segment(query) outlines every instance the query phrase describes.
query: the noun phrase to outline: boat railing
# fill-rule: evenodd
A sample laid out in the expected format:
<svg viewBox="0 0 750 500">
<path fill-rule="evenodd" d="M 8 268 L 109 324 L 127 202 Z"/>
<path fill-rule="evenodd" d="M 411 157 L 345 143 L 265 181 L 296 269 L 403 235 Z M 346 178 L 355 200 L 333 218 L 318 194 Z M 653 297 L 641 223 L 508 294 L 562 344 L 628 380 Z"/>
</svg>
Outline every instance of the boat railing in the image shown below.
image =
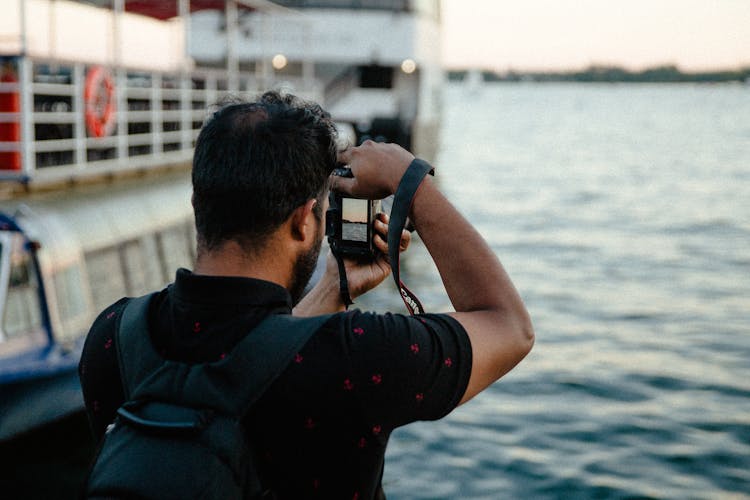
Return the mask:
<svg viewBox="0 0 750 500">
<path fill-rule="evenodd" d="M 360 73 L 358 67 L 350 67 L 345 71 L 338 75 L 330 82 L 325 86 L 324 93 L 324 100 L 327 106 L 333 106 L 351 92 L 351 91 L 359 86 Z"/>
<path fill-rule="evenodd" d="M 361 9 L 377 10 L 398 11 L 406 11 L 410 9 L 413 2 L 410 0 L 277 0 L 277 3 L 283 6 L 291 8 L 298 8 Z"/>
<path fill-rule="evenodd" d="M 0 180 L 39 184 L 62 182 L 88 177 L 190 163 L 194 143 L 209 106 L 228 94 L 256 94 L 266 88 L 280 86 L 311 98 L 319 97 L 308 81 L 288 79 L 282 82 L 269 82 L 253 73 L 229 73 L 223 69 L 202 68 L 176 73 L 146 72 L 24 57 L 0 58 L 3 73 L 0 83 Z"/>
</svg>

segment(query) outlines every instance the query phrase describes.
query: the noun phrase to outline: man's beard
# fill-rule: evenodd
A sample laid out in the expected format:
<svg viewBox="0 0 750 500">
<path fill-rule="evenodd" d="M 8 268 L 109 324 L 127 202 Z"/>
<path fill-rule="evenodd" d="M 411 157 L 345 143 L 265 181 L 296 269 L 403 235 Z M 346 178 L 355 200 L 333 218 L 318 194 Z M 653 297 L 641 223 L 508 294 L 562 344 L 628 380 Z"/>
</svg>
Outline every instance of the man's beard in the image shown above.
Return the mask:
<svg viewBox="0 0 750 500">
<path fill-rule="evenodd" d="M 319 235 L 309 251 L 297 259 L 294 266 L 291 286 L 289 291 L 292 299 L 292 303 L 296 305 L 302 297 L 303 292 L 312 275 L 316 268 L 322 242 L 322 235 Z"/>
</svg>

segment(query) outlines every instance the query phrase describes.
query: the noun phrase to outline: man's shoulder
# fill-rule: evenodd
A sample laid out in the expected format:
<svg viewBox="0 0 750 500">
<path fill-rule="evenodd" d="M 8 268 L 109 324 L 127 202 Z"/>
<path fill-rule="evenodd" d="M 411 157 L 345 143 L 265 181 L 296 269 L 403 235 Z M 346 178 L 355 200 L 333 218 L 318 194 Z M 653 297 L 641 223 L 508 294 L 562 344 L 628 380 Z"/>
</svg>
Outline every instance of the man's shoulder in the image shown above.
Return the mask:
<svg viewBox="0 0 750 500">
<path fill-rule="evenodd" d="M 442 417 L 456 407 L 467 386 L 471 368 L 471 345 L 465 331 L 455 319 L 445 314 L 410 315 L 393 313 L 380 313 L 353 310 L 334 316 L 321 330 L 315 341 L 309 344 L 292 365 L 299 376 L 297 380 L 309 387 L 309 379 L 322 380 L 317 386 L 326 401 L 331 400 L 330 387 L 339 388 L 333 395 L 339 394 L 343 398 L 353 395 L 362 413 L 391 428 L 417 420 L 432 420 Z"/>
<path fill-rule="evenodd" d="M 102 329 L 113 329 L 116 322 L 112 320 L 121 315 L 122 312 L 127 304 L 131 299 L 130 297 L 123 297 L 105 308 L 101 311 L 92 323 L 89 333 L 89 335 Z"/>
<path fill-rule="evenodd" d="M 100 312 L 92 323 L 92 329 L 102 326 L 114 327 L 119 322 L 111 320 L 119 318 L 127 305 L 132 301 L 141 297 L 136 297 L 124 296 L 105 308 Z M 149 315 L 162 303 L 166 296 L 166 289 L 159 291 L 155 291 L 144 295 L 149 298 Z"/>
<path fill-rule="evenodd" d="M 89 330 L 86 343 L 89 343 L 90 339 L 104 337 L 113 339 L 119 324 L 120 319 L 125 308 L 135 297 L 122 297 L 115 302 L 103 309 L 97 316 L 92 323 Z"/>
<path fill-rule="evenodd" d="M 383 348 L 399 346 L 405 344 L 409 345 L 421 339 L 431 339 L 435 341 L 441 338 L 450 338 L 452 343 L 456 343 L 461 349 L 470 347 L 467 333 L 461 324 L 448 314 L 430 314 L 412 315 L 386 312 L 381 313 L 354 309 L 346 312 L 333 315 L 324 325 L 321 331 L 334 332 L 343 337 L 344 342 L 351 346 L 379 345 Z"/>
<path fill-rule="evenodd" d="M 429 313 L 414 315 L 387 312 L 383 313 L 355 310 L 344 313 L 347 321 L 351 324 L 366 324 L 373 328 L 388 330 L 418 329 L 437 330 L 448 330 L 466 334 L 463 326 L 454 318 L 448 314 L 442 313 Z"/>
</svg>

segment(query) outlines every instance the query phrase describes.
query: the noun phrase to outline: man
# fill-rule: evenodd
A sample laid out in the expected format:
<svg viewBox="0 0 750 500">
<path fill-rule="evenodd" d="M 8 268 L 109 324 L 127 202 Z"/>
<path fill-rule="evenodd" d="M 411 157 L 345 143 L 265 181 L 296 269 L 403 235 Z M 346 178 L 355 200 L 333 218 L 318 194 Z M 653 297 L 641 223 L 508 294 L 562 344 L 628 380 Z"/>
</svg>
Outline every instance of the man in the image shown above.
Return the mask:
<svg viewBox="0 0 750 500">
<path fill-rule="evenodd" d="M 149 311 L 149 334 L 152 342 L 165 358 L 194 363 L 218 360 L 269 313 L 305 316 L 337 312 L 315 333 L 243 421 L 250 440 L 261 458 L 261 477 L 279 498 L 371 499 L 383 497 L 381 483 L 386 445 L 392 429 L 414 421 L 439 419 L 479 393 L 518 363 L 532 347 L 533 332 L 525 307 L 494 253 L 429 180 L 423 181 L 413 200 L 410 217 L 434 259 L 456 311 L 452 313 L 412 316 L 346 311 L 340 295 L 337 264 L 330 257 L 320 282 L 297 303 L 316 263 L 323 236 L 327 187 L 361 198 L 381 198 L 393 194 L 414 156 L 396 145 L 369 142 L 336 155 L 335 130 L 328 114 L 317 106 L 268 92 L 257 103 L 225 105 L 206 123 L 197 140 L 193 166 L 193 201 L 198 239 L 198 256 L 194 271 L 178 270 L 175 282 L 152 299 Z M 99 439 L 124 399 L 112 340 L 126 298 L 101 313 L 89 332 L 80 367 L 85 402 L 95 435 Z M 346 263 L 351 295 L 355 298 L 383 281 L 390 271 L 384 256 L 369 264 Z M 375 222 L 375 245 L 387 255 L 385 217 Z M 354 178 L 329 177 L 338 160 L 351 166 Z"/>
</svg>

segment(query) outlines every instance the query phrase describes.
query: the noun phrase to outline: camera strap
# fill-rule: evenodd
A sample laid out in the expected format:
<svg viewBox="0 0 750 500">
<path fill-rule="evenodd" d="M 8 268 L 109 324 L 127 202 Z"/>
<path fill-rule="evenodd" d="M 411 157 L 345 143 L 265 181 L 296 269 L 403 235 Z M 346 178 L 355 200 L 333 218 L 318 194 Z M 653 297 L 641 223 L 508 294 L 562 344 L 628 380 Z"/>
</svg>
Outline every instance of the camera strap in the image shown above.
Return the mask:
<svg viewBox="0 0 750 500">
<path fill-rule="evenodd" d="M 400 245 L 402 232 L 405 226 L 413 201 L 414 196 L 424 178 L 427 174 L 434 175 L 434 169 L 430 164 L 423 160 L 415 158 L 411 163 L 404 174 L 397 188 L 391 209 L 387 238 L 389 259 L 393 276 L 402 298 L 411 315 L 424 313 L 424 309 L 421 303 L 414 293 L 409 290 L 400 279 Z M 346 308 L 353 304 L 350 296 L 343 256 L 332 246 L 333 254 L 338 264 L 340 296 Z"/>
<path fill-rule="evenodd" d="M 346 309 L 353 304 L 349 291 L 348 285 L 348 281 L 343 257 L 340 252 L 336 251 L 332 248 L 332 252 L 338 265 L 339 277 L 339 285 L 340 295 Z"/>
<path fill-rule="evenodd" d="M 401 236 L 416 193 L 424 178 L 427 174 L 434 175 L 434 169 L 430 164 L 423 160 L 415 158 L 411 163 L 404 174 L 397 188 L 391 210 L 387 239 L 389 258 L 394 280 L 400 292 L 402 298 L 410 314 L 424 314 L 424 308 L 414 293 L 409 290 L 400 279 L 400 246 Z"/>
</svg>

